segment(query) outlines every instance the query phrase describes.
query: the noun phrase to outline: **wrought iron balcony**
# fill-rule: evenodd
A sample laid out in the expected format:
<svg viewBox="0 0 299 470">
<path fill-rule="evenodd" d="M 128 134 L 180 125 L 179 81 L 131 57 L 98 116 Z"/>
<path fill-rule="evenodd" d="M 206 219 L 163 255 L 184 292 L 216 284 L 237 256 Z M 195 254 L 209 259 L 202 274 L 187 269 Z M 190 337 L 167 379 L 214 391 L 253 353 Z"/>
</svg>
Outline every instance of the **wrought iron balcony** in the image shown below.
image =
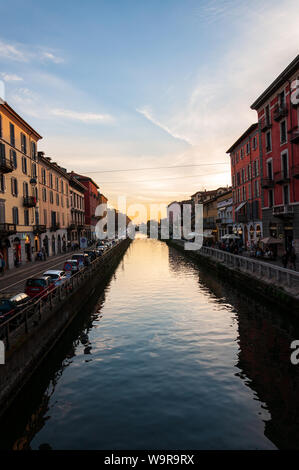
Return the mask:
<svg viewBox="0 0 299 470">
<path fill-rule="evenodd" d="M 295 130 L 297 131 L 293 131 L 290 136 L 290 139 L 292 143 L 294 143 L 299 144 L 299 130 Z"/>
<path fill-rule="evenodd" d="M 274 186 L 274 182 L 273 178 L 269 178 L 270 177 L 266 178 L 263 178 L 261 184 L 263 189 L 264 188 L 272 188 Z"/>
<path fill-rule="evenodd" d="M 287 205 L 283 205 L 275 207 L 272 208 L 272 212 L 273 216 L 284 218 L 285 217 L 293 217 L 294 215 L 294 209 L 292 205 L 286 204 Z"/>
<path fill-rule="evenodd" d="M 260 120 L 261 130 L 263 132 L 264 132 L 271 128 L 272 126 L 272 125 L 269 118 L 263 118 Z"/>
<path fill-rule="evenodd" d="M 288 112 L 287 106 L 284 104 L 279 104 L 281 105 L 276 105 L 276 107 L 274 109 L 273 117 L 275 121 L 279 121 L 280 120 L 284 117 L 287 116 Z"/>
<path fill-rule="evenodd" d="M 33 233 L 37 235 L 43 233 L 47 232 L 46 231 L 46 225 L 34 225 L 33 228 Z"/>
<path fill-rule="evenodd" d="M 51 232 L 56 231 L 60 229 L 60 223 L 56 222 L 57 223 L 52 223 L 52 227 L 51 225 L 50 230 Z"/>
<path fill-rule="evenodd" d="M 290 178 L 288 174 L 285 171 L 275 172 L 274 177 L 275 183 L 283 185 L 282 184 L 288 183 L 290 182 Z"/>
<path fill-rule="evenodd" d="M 13 163 L 8 159 L 4 158 L 1 158 L 0 161 L 0 173 L 8 173 L 13 171 L 14 169 Z"/>
<path fill-rule="evenodd" d="M 0 235 L 2 236 L 6 236 L 15 234 L 17 232 L 15 224 L 1 223 L 0 224 Z"/>
<path fill-rule="evenodd" d="M 35 207 L 36 205 L 36 197 L 32 196 L 24 196 L 23 203 L 24 207 Z"/>
</svg>

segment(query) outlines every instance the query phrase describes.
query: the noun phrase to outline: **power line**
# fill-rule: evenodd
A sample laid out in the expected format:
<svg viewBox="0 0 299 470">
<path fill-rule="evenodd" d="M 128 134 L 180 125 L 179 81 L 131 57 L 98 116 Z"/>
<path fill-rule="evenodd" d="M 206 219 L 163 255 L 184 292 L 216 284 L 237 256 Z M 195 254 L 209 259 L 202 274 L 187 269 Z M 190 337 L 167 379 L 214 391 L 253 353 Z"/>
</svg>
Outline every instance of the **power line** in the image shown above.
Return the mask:
<svg viewBox="0 0 299 470">
<path fill-rule="evenodd" d="M 148 182 L 153 182 L 163 180 L 175 179 L 184 178 L 190 178 L 203 176 L 207 176 L 214 175 L 223 174 L 223 172 L 218 172 L 214 173 L 198 174 L 192 175 L 188 175 L 172 177 L 158 178 L 157 178 L 153 180 L 133 180 L 113 181 L 103 181 L 102 180 L 101 185 L 115 183 L 120 184 L 125 183 L 129 183 Z"/>
<path fill-rule="evenodd" d="M 162 166 L 158 167 L 138 168 L 122 169 L 102 170 L 97 170 L 85 172 L 90 174 L 97 173 L 105 173 L 118 172 L 139 171 L 152 170 L 159 169 L 180 168 L 190 167 L 205 166 L 226 165 L 230 164 L 229 163 L 223 162 L 216 162 L 214 163 L 210 163 L 192 164 L 182 165 Z"/>
</svg>

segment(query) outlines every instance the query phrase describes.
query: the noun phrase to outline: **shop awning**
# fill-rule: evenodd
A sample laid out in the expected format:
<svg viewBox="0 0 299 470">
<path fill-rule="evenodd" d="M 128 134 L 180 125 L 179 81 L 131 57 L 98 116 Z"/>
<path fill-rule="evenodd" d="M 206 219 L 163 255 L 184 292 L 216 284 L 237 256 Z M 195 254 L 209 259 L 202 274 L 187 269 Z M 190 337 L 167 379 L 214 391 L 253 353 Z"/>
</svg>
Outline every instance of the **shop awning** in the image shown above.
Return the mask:
<svg viewBox="0 0 299 470">
<path fill-rule="evenodd" d="M 247 205 L 247 201 L 245 201 L 241 203 L 235 210 L 235 212 L 238 212 L 241 208 L 245 206 L 246 203 Z"/>
</svg>

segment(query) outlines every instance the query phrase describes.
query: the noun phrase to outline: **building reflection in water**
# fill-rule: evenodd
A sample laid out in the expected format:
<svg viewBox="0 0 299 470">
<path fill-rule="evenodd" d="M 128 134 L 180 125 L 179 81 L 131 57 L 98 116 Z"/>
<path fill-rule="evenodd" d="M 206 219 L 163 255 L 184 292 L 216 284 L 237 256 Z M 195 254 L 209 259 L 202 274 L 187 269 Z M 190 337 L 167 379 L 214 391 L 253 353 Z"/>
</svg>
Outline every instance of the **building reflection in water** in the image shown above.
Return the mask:
<svg viewBox="0 0 299 470">
<path fill-rule="evenodd" d="M 258 400 L 264 402 L 271 418 L 265 422 L 264 434 L 269 439 L 280 449 L 299 449 L 299 366 L 293 365 L 290 360 L 291 351 L 290 346 L 292 341 L 299 338 L 299 322 L 294 313 L 282 308 L 276 308 L 269 304 L 265 307 L 255 300 L 254 297 L 237 290 L 214 272 L 199 268 L 199 284 L 225 304 L 228 303 L 234 307 L 238 326 L 238 339 L 239 351 L 236 366 L 239 370 L 236 374 L 249 387 L 254 391 Z M 177 273 L 184 273 L 186 265 L 195 267 L 194 263 L 175 250 L 170 248 L 169 255 L 169 261 L 170 269 Z"/>
</svg>

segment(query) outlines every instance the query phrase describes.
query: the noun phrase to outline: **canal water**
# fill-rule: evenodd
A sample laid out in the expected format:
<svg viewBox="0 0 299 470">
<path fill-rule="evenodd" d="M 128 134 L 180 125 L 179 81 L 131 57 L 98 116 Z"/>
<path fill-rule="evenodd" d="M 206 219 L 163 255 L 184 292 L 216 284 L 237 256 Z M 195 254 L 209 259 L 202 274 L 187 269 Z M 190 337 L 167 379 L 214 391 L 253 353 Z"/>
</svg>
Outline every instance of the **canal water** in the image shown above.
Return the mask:
<svg viewBox="0 0 299 470">
<path fill-rule="evenodd" d="M 299 438 L 299 366 L 290 364 L 290 342 L 298 336 L 298 326 L 287 317 L 288 312 L 276 312 L 261 305 L 251 296 L 247 296 L 212 272 L 204 271 L 179 252 L 160 241 L 148 239 L 139 236 L 131 244 L 105 289 L 98 292 L 75 321 L 0 423 L 0 448 L 31 449 L 267 449 L 298 447 Z"/>
</svg>

